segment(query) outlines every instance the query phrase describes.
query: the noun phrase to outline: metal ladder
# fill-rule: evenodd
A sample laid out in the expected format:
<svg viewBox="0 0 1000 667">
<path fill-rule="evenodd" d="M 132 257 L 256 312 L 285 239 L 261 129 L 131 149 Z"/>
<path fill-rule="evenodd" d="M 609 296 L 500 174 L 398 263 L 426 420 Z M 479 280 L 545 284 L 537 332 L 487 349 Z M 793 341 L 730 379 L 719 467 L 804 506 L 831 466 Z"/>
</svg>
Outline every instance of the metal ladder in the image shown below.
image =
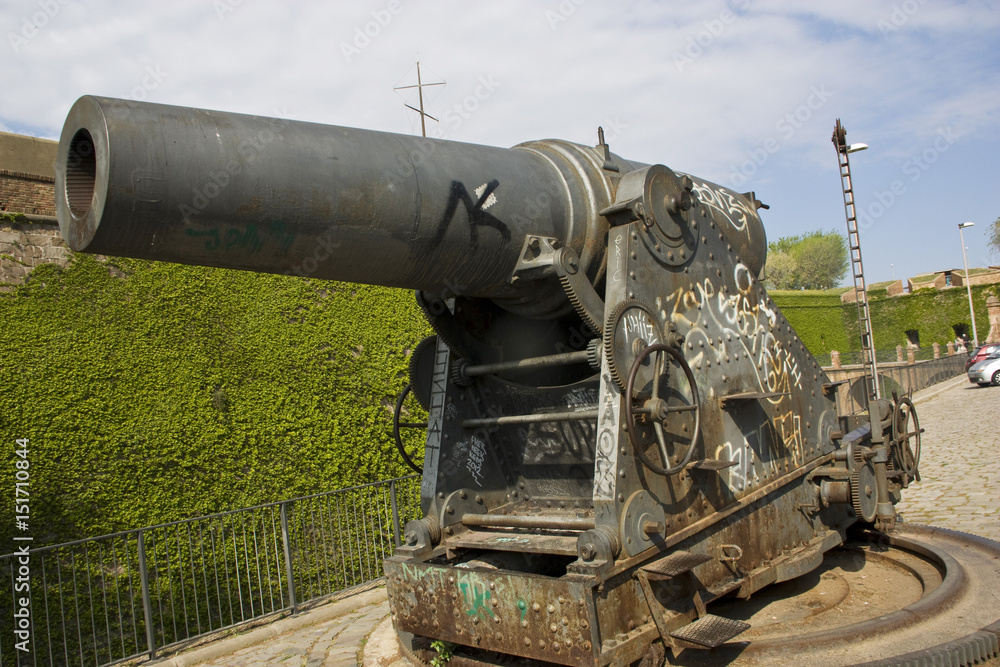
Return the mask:
<svg viewBox="0 0 1000 667">
<path fill-rule="evenodd" d="M 854 279 L 858 317 L 861 335 L 862 353 L 867 391 L 869 400 L 880 398 L 880 394 L 874 345 L 870 323 L 870 315 L 866 285 L 864 278 L 858 226 L 855 209 L 855 202 L 846 141 L 846 131 L 837 118 L 832 140 L 837 150 L 847 221 L 849 250 L 851 261 L 851 268 Z"/>
</svg>

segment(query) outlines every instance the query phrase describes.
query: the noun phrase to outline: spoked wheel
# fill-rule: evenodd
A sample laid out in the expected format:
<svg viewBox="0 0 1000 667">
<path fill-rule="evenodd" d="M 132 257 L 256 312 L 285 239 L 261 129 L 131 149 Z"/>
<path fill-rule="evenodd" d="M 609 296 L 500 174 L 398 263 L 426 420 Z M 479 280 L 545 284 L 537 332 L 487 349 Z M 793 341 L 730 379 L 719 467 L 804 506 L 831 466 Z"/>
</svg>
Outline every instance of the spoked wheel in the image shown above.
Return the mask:
<svg viewBox="0 0 1000 667">
<path fill-rule="evenodd" d="M 892 440 L 890 453 L 895 473 L 910 479 L 917 478 L 921 447 L 921 436 L 922 432 L 914 405 L 908 397 L 904 397 L 897 400 L 894 407 L 892 421 Z"/>
<path fill-rule="evenodd" d="M 696 383 L 692 371 L 680 351 L 668 345 L 658 343 L 646 347 L 635 359 L 630 370 L 625 389 L 625 414 L 624 423 L 633 449 L 644 465 L 652 471 L 667 476 L 677 474 L 688 465 L 696 448 L 700 430 L 700 400 Z M 660 396 L 661 379 L 666 375 L 665 362 L 669 356 L 682 369 L 690 390 L 690 403 L 683 405 L 670 405 L 667 399 Z M 671 466 L 667 440 L 664 430 L 669 424 L 671 415 L 680 412 L 694 412 L 694 422 L 692 433 L 685 444 L 683 437 L 674 443 L 688 448 L 677 464 Z M 646 359 L 652 354 L 656 354 L 650 394 L 641 407 L 634 406 L 636 378 Z M 637 418 L 642 418 L 652 422 L 662 465 L 655 463 L 647 454 L 637 435 Z"/>
<path fill-rule="evenodd" d="M 401 422 L 400 418 L 404 407 L 404 403 L 413 389 L 412 383 L 406 386 L 398 397 L 395 406 L 393 417 L 393 433 L 396 446 L 398 451 L 406 464 L 417 473 L 422 473 L 422 466 L 415 462 L 413 457 L 407 452 L 401 436 L 401 428 L 423 429 L 427 428 L 427 422 Z"/>
</svg>

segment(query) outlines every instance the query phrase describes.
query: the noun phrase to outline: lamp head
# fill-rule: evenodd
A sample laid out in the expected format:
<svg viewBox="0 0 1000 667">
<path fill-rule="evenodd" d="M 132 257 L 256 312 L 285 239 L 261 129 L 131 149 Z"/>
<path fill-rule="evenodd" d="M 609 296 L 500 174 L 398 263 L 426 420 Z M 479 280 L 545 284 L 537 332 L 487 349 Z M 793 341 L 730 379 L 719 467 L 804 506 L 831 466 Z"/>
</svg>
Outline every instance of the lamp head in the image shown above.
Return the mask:
<svg viewBox="0 0 1000 667">
<path fill-rule="evenodd" d="M 958 226 L 960 229 L 968 227 L 974 226 L 975 222 L 962 222 L 964 223 L 959 223 Z"/>
<path fill-rule="evenodd" d="M 867 149 L 868 145 L 864 143 L 855 143 L 849 145 L 845 147 L 845 152 L 849 154 Z"/>
</svg>

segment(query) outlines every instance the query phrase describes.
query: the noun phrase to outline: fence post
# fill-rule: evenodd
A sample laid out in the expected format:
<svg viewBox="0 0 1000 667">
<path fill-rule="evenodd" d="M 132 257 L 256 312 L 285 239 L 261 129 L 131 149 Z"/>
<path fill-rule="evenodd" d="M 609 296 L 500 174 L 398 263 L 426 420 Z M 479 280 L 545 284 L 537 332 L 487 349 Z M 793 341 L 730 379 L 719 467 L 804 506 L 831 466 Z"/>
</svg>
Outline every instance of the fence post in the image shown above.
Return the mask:
<svg viewBox="0 0 1000 667">
<path fill-rule="evenodd" d="M 393 524 L 393 536 L 395 545 L 397 548 L 401 546 L 400 531 L 400 524 L 398 512 L 395 480 L 390 481 L 390 493 Z"/>
<path fill-rule="evenodd" d="M 280 520 L 282 535 L 283 549 L 285 560 L 286 576 L 288 583 L 288 587 L 289 601 L 292 615 L 297 615 L 297 606 L 291 559 L 290 541 L 289 537 L 287 517 L 287 501 L 280 504 Z"/>
<path fill-rule="evenodd" d="M 150 660 L 155 659 L 156 655 L 151 603 L 146 559 L 144 531 L 139 530 L 137 540 L 138 562 L 141 586 L 141 591 L 147 644 Z"/>
</svg>

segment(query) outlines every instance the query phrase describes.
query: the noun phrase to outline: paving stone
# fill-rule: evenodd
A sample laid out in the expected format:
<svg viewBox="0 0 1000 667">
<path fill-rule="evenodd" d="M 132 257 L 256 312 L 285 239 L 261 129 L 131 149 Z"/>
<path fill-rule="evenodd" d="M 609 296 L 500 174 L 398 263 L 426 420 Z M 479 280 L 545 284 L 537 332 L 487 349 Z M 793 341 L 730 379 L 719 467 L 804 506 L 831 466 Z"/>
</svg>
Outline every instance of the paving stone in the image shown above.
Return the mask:
<svg viewBox="0 0 1000 667">
<path fill-rule="evenodd" d="M 948 381 L 946 390 L 923 400 L 918 392 L 915 403 L 920 423 L 924 429 L 920 466 L 922 480 L 905 490 L 897 509 L 904 522 L 943 527 L 1000 541 L 1000 467 L 995 464 L 1000 451 L 1000 387 L 979 387 L 961 379 Z"/>
</svg>

